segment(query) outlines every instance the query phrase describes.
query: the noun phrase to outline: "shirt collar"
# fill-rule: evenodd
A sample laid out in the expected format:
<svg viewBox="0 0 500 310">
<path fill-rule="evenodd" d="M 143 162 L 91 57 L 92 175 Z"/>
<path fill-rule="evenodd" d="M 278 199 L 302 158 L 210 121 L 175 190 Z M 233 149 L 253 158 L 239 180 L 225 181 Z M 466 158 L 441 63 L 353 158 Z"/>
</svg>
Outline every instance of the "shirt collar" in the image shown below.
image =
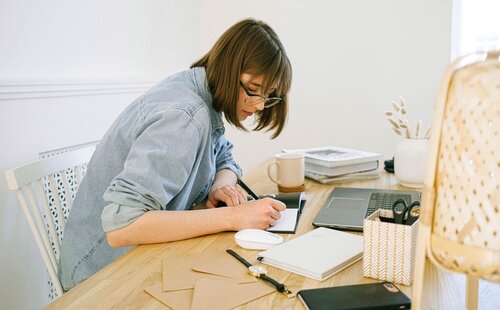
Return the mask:
<svg viewBox="0 0 500 310">
<path fill-rule="evenodd" d="M 206 72 L 204 67 L 194 67 L 192 70 L 193 76 L 193 80 L 194 80 L 197 91 L 200 96 L 205 102 L 209 107 L 210 114 L 211 120 L 211 127 L 212 131 L 217 131 L 223 134 L 224 132 L 224 124 L 222 118 L 222 113 L 215 111 L 212 105 L 212 95 L 208 86 L 208 82 L 206 78 Z"/>
</svg>

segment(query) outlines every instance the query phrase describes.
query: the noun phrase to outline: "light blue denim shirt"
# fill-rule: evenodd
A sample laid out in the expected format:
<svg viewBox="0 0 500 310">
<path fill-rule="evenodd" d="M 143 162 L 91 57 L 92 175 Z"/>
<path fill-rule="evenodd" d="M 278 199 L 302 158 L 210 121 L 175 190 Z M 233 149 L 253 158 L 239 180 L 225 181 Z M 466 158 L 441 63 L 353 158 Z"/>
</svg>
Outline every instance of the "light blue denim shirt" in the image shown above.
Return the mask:
<svg viewBox="0 0 500 310">
<path fill-rule="evenodd" d="M 132 248 L 110 248 L 104 233 L 126 226 L 146 212 L 152 210 L 188 210 L 191 206 L 204 200 L 215 178 L 215 173 L 221 169 L 232 169 L 240 178 L 241 170 L 232 157 L 232 144 L 225 139 L 221 115 L 212 108 L 211 95 L 208 88 L 204 68 L 194 68 L 176 74 L 162 81 L 126 108 L 107 131 L 97 148 L 88 166 L 86 174 L 79 187 L 64 232 L 59 270 L 59 275 L 64 289 L 68 290 Z"/>
</svg>

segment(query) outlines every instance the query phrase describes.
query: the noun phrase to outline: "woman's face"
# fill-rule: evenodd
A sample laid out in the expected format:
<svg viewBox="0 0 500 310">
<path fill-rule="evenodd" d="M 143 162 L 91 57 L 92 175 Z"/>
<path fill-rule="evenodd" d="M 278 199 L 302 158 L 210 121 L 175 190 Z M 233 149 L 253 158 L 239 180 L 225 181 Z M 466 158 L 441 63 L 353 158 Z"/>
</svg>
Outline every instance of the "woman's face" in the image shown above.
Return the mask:
<svg viewBox="0 0 500 310">
<path fill-rule="evenodd" d="M 237 106 L 237 113 L 239 121 L 243 121 L 254 114 L 258 110 L 264 110 L 264 101 L 257 104 L 250 104 L 251 100 L 246 100 L 248 96 L 243 88 L 240 85 Z M 262 94 L 262 84 L 264 80 L 264 76 L 256 76 L 246 73 L 242 73 L 240 77 L 240 81 L 247 88 L 250 93 L 263 96 L 267 96 L 269 94 Z"/>
</svg>

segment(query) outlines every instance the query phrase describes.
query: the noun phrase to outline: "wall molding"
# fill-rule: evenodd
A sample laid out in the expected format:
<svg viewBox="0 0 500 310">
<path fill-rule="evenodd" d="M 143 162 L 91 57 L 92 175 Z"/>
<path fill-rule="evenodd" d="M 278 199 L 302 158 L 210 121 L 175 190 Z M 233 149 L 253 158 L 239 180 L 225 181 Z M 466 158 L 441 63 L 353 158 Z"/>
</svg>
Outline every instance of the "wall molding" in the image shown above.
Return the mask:
<svg viewBox="0 0 500 310">
<path fill-rule="evenodd" d="M 33 83 L 29 82 L 9 83 L 4 83 L 0 82 L 0 100 L 33 99 L 45 98 L 83 96 L 112 94 L 133 93 L 143 93 L 152 87 L 157 82 L 147 81 L 132 82 L 126 81 L 106 81 L 102 82 L 85 82 L 63 83 Z"/>
</svg>

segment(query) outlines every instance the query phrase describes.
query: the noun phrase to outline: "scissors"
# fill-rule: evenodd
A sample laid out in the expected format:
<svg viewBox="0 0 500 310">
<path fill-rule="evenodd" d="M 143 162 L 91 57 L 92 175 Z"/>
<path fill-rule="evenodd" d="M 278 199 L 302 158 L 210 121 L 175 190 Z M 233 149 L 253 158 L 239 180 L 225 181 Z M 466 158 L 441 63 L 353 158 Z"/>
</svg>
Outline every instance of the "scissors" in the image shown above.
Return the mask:
<svg viewBox="0 0 500 310">
<path fill-rule="evenodd" d="M 393 215 L 394 219 L 394 223 L 398 224 L 411 225 L 418 219 L 418 212 L 412 208 L 416 207 L 420 208 L 420 202 L 416 201 L 408 205 L 404 199 L 397 199 L 392 206 Z M 415 214 L 412 214 L 412 210 Z"/>
</svg>

